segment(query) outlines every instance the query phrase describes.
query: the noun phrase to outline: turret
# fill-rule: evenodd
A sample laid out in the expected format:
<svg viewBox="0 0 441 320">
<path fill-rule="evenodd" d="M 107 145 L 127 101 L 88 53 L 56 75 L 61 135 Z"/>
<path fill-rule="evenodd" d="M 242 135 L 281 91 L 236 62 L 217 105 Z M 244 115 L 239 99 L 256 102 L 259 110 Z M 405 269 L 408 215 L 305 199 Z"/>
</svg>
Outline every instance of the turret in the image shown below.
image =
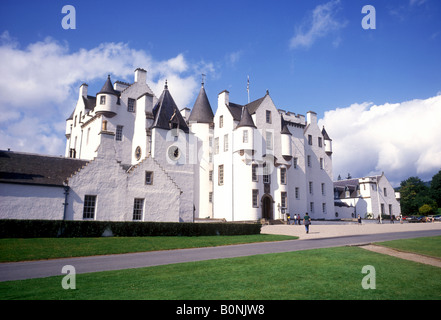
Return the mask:
<svg viewBox="0 0 441 320">
<path fill-rule="evenodd" d="M 324 139 L 325 151 L 328 156 L 332 155 L 332 140 L 327 133 L 323 125 L 322 134 Z"/>
<path fill-rule="evenodd" d="M 287 126 L 287 124 L 284 119 L 282 115 L 281 117 L 281 123 L 282 121 L 281 128 L 282 126 L 281 135 L 281 146 L 282 156 L 287 159 L 285 160 L 290 160 L 292 156 L 293 156 L 292 151 L 291 137 L 292 135 Z"/>
<path fill-rule="evenodd" d="M 101 90 L 97 94 L 96 104 L 95 111 L 97 115 L 101 114 L 109 118 L 114 117 L 117 113 L 116 107 L 118 100 L 118 92 L 114 91 L 110 78 L 110 74 L 106 81 Z"/>
<path fill-rule="evenodd" d="M 246 106 L 243 106 L 242 111 L 241 118 L 237 126 L 234 131 L 234 152 L 239 151 L 251 151 L 255 150 L 254 147 L 254 138 L 256 127 L 252 118 Z"/>
</svg>

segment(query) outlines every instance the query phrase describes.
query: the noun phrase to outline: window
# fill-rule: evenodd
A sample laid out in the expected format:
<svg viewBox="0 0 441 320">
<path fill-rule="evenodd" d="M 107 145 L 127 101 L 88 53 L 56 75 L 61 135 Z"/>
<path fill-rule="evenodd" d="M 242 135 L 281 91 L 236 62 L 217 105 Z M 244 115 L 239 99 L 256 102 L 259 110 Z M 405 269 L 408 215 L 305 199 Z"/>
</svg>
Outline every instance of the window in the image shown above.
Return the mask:
<svg viewBox="0 0 441 320">
<path fill-rule="evenodd" d="M 243 143 L 248 143 L 248 130 L 244 130 L 243 133 Z"/>
<path fill-rule="evenodd" d="M 384 209 L 384 203 L 381 203 L 381 214 L 382 214 L 386 213 L 384 211 L 385 207 Z"/>
<path fill-rule="evenodd" d="M 252 206 L 255 208 L 259 207 L 258 206 L 258 191 L 257 189 L 253 189 L 252 192 Z"/>
<path fill-rule="evenodd" d="M 299 187 L 295 187 L 295 197 L 296 199 L 300 199 Z"/>
<path fill-rule="evenodd" d="M 213 192 L 209 192 L 209 203 L 212 203 L 213 201 Z"/>
<path fill-rule="evenodd" d="M 298 163 L 298 158 L 296 157 L 293 158 L 293 163 L 294 169 L 297 169 Z"/>
<path fill-rule="evenodd" d="M 323 196 L 325 196 L 325 183 L 321 183 L 321 191 Z"/>
<path fill-rule="evenodd" d="M 266 123 L 272 124 L 270 123 L 272 123 L 271 120 L 271 111 L 267 110 L 266 111 Z"/>
<path fill-rule="evenodd" d="M 321 149 L 322 145 L 322 138 L 320 137 L 318 137 L 318 145 Z"/>
<path fill-rule="evenodd" d="M 218 168 L 218 183 L 219 185 L 223 185 L 224 181 L 224 165 L 219 165 Z"/>
<path fill-rule="evenodd" d="M 131 98 L 128 98 L 127 109 L 128 112 L 135 112 L 136 102 L 136 100 Z"/>
<path fill-rule="evenodd" d="M 213 181 L 213 172 L 211 169 L 209 172 L 209 181 Z"/>
<path fill-rule="evenodd" d="M 324 159 L 322 158 L 320 158 L 320 169 L 324 170 L 322 169 L 324 169 Z"/>
<path fill-rule="evenodd" d="M 311 145 L 312 145 L 312 135 L 308 135 L 308 144 Z"/>
<path fill-rule="evenodd" d="M 95 217 L 96 197 L 96 195 L 85 195 L 84 201 L 83 214 L 83 219 L 94 219 Z"/>
<path fill-rule="evenodd" d="M 312 194 L 313 194 L 313 183 L 311 180 L 309 183 L 309 193 Z"/>
<path fill-rule="evenodd" d="M 388 189 L 384 188 L 384 196 L 387 197 L 387 190 Z"/>
<path fill-rule="evenodd" d="M 322 203 L 322 211 L 325 215 L 326 213 L 326 203 Z"/>
<path fill-rule="evenodd" d="M 123 126 L 119 125 L 117 125 L 116 133 L 115 137 L 116 141 L 122 141 L 122 136 Z"/>
<path fill-rule="evenodd" d="M 152 185 L 153 183 L 153 172 L 149 171 L 146 171 L 145 176 L 145 184 L 148 185 Z"/>
<path fill-rule="evenodd" d="M 219 137 L 218 137 L 216 138 L 215 139 L 215 149 L 214 153 L 217 154 L 219 153 Z"/>
<path fill-rule="evenodd" d="M 308 167 L 311 167 L 311 157 L 309 154 L 307 157 L 307 163 Z"/>
<path fill-rule="evenodd" d="M 257 175 L 258 165 L 256 164 L 252 164 L 252 180 L 253 182 L 257 182 L 258 180 L 258 173 Z"/>
<path fill-rule="evenodd" d="M 144 199 L 136 198 L 134 199 L 133 216 L 133 220 L 136 221 L 141 221 L 142 219 L 144 203 Z"/>
<path fill-rule="evenodd" d="M 222 114 L 219 118 L 219 128 L 223 128 L 223 116 Z"/>
<path fill-rule="evenodd" d="M 272 132 L 270 131 L 266 131 L 266 146 L 267 150 L 271 150 L 273 149 L 272 136 Z"/>
<path fill-rule="evenodd" d="M 391 217 L 393 212 L 392 211 L 392 205 L 390 204 L 388 205 L 389 209 L 389 214 Z"/>
<path fill-rule="evenodd" d="M 285 208 L 286 210 L 287 206 L 287 192 L 281 192 L 281 208 Z"/>
<path fill-rule="evenodd" d="M 227 134 L 225 135 L 224 136 L 224 152 L 228 151 L 228 134 Z"/>
<path fill-rule="evenodd" d="M 266 162 L 265 164 L 264 162 L 263 169 L 263 183 L 269 184 L 270 182 L 269 167 Z"/>
<path fill-rule="evenodd" d="M 310 212 L 313 213 L 314 211 L 314 202 L 310 202 Z"/>
<path fill-rule="evenodd" d="M 286 168 L 282 168 L 284 167 L 280 168 L 280 183 L 282 184 L 286 184 Z"/>
<path fill-rule="evenodd" d="M 106 103 L 106 96 L 102 95 L 100 97 L 100 104 L 103 105 Z"/>
</svg>

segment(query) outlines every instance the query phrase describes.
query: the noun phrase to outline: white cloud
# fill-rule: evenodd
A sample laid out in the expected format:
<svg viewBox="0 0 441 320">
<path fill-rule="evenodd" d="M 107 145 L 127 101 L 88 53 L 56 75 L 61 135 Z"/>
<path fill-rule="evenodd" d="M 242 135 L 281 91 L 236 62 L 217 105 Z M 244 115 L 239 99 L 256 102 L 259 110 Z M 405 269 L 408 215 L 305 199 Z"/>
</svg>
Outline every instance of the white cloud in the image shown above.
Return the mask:
<svg viewBox="0 0 441 320">
<path fill-rule="evenodd" d="M 67 43 L 61 43 L 51 38 L 30 44 L 25 48 L 20 48 L 20 44 L 5 31 L 0 36 L 0 61 L 8 62 L 0 64 L 0 133 L 0 148 L 54 154 L 64 154 L 64 128 L 65 120 L 73 110 L 78 94 L 78 87 L 82 82 L 103 84 L 108 73 L 112 75 L 112 81 L 119 80 L 132 82 L 134 69 L 141 67 L 147 70 L 148 83 L 158 98 L 164 87 L 165 80 L 168 80 L 169 88 L 179 108 L 191 106 L 200 82 L 200 70 L 207 74 L 214 73 L 213 65 L 205 62 L 191 63 L 186 60 L 183 53 L 169 59 L 157 60 L 143 50 L 131 49 L 127 43 L 103 43 L 94 48 L 71 52 Z"/>
<path fill-rule="evenodd" d="M 345 108 L 339 108 L 325 112 L 324 118 L 319 121 L 320 126 L 324 125 L 328 133 L 333 140 L 333 164 L 334 178 L 340 174 L 343 178 L 348 172 L 354 177 L 359 177 L 384 172 L 390 181 L 397 185 L 408 177 L 417 175 L 424 180 L 430 180 L 433 175 L 441 169 L 441 131 L 439 121 L 441 117 L 441 95 L 423 100 L 415 100 L 392 104 L 374 105 L 370 103 L 354 104 Z"/>
<path fill-rule="evenodd" d="M 293 49 L 300 47 L 310 47 L 317 39 L 325 36 L 332 32 L 340 29 L 346 26 L 346 21 L 339 21 L 335 16 L 340 9 L 340 0 L 334 0 L 327 3 L 315 7 L 308 22 L 297 28 L 294 36 L 290 40 L 290 48 Z M 340 43 L 342 39 L 338 38 L 338 40 L 334 40 L 334 47 L 336 42 Z"/>
</svg>

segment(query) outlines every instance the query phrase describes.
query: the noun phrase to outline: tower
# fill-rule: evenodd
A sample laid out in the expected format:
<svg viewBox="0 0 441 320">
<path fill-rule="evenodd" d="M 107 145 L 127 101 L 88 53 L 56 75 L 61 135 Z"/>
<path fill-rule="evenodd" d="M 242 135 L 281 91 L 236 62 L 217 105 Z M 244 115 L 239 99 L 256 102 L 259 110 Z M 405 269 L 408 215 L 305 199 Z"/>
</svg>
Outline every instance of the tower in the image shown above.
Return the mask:
<svg viewBox="0 0 441 320">
<path fill-rule="evenodd" d="M 195 177 L 194 206 L 195 206 L 195 217 L 204 218 L 213 216 L 213 210 L 212 206 L 213 198 L 213 166 L 211 152 L 211 147 L 213 140 L 213 123 L 214 115 L 204 88 L 204 82 L 202 82 L 200 90 L 188 120 L 191 132 L 195 136 L 192 140 L 196 154 L 194 167 Z"/>
</svg>

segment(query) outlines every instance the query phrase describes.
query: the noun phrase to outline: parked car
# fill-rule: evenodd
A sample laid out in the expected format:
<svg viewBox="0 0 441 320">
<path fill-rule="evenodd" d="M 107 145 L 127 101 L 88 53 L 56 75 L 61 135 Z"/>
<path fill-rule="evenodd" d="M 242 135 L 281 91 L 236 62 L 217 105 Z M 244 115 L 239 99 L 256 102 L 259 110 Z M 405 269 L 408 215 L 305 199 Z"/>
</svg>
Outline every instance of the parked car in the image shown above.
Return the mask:
<svg viewBox="0 0 441 320">
<path fill-rule="evenodd" d="M 409 217 L 405 220 L 408 221 L 410 223 L 422 222 L 422 218 L 420 217 L 413 216 Z"/>
<path fill-rule="evenodd" d="M 441 215 L 435 215 L 434 218 L 435 221 L 441 221 Z"/>
</svg>

